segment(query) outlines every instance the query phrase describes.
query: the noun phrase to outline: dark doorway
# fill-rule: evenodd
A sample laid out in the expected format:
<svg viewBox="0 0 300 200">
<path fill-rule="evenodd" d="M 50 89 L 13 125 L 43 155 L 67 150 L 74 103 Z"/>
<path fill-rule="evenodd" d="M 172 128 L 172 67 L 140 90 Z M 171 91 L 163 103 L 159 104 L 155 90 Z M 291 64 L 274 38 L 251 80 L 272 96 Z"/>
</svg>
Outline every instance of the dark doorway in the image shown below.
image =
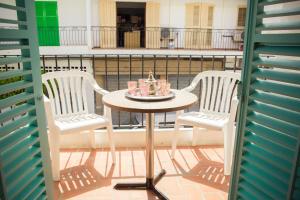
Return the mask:
<svg viewBox="0 0 300 200">
<path fill-rule="evenodd" d="M 117 2 L 116 7 L 117 5 L 117 43 L 118 47 L 133 48 L 137 48 L 144 47 L 145 45 L 145 30 L 144 32 L 145 24 L 145 11 L 146 3 L 124 2 Z"/>
</svg>

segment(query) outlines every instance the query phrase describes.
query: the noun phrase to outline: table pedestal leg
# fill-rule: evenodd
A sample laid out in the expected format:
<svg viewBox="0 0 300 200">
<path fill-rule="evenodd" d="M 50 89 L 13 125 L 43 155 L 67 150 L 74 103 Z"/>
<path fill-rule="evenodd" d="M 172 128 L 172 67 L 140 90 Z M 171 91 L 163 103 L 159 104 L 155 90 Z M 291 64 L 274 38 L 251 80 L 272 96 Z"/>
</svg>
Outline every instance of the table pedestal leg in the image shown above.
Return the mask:
<svg viewBox="0 0 300 200">
<path fill-rule="evenodd" d="M 153 192 L 159 199 L 164 200 L 168 200 L 168 198 L 155 188 L 155 186 L 159 181 L 166 173 L 166 172 L 167 171 L 163 170 L 155 177 L 154 176 L 154 113 L 147 113 L 146 116 L 146 182 L 144 183 L 124 183 L 116 184 L 114 188 L 118 190 L 143 189 L 149 190 Z"/>
</svg>

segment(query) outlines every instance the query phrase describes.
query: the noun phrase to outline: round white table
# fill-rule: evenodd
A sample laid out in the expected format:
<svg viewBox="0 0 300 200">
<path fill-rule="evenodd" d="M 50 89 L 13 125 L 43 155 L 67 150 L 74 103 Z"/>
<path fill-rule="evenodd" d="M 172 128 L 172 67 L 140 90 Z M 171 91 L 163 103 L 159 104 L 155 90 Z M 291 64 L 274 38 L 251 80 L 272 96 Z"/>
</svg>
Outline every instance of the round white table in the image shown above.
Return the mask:
<svg viewBox="0 0 300 200">
<path fill-rule="evenodd" d="M 154 178 L 154 113 L 167 112 L 182 110 L 194 104 L 198 100 L 197 96 L 189 92 L 177 90 L 172 90 L 175 94 L 174 98 L 162 101 L 153 101 L 149 102 L 132 100 L 124 96 L 127 90 L 119 90 L 107 94 L 103 96 L 103 103 L 107 106 L 113 109 L 120 111 L 135 112 L 146 113 L 146 182 L 142 183 L 124 183 L 116 184 L 114 188 L 119 190 L 138 189 L 142 189 L 151 190 L 158 198 L 163 200 L 168 198 L 155 188 L 155 186 L 160 179 L 167 173 L 163 170 Z"/>
</svg>

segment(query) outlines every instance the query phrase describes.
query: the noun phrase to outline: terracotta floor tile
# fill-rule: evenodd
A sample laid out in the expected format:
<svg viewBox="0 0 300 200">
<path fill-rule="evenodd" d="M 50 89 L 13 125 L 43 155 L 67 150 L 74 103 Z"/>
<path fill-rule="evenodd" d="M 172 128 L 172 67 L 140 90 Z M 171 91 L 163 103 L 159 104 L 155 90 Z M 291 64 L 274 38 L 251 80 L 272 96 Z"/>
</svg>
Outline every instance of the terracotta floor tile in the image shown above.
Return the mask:
<svg viewBox="0 0 300 200">
<path fill-rule="evenodd" d="M 133 200 L 153 200 L 157 199 L 152 193 L 142 190 L 119 191 L 112 189 L 116 183 L 133 182 L 143 182 L 144 180 L 146 167 L 145 162 L 145 150 L 141 148 L 121 148 L 116 151 L 117 156 L 115 165 L 112 164 L 112 158 L 109 149 L 100 148 L 95 150 L 87 149 L 73 149 L 71 150 L 65 149 L 61 151 L 60 156 L 61 180 L 58 182 L 54 182 L 55 190 L 55 199 L 94 200 L 94 199 L 107 200 L 124 200 L 128 199 Z M 223 148 L 219 146 L 199 146 L 195 147 L 180 147 L 176 154 L 175 161 L 170 158 L 171 148 L 157 148 L 155 152 L 155 172 L 158 173 L 163 167 L 167 172 L 166 176 L 157 184 L 157 188 L 172 200 L 208 200 L 213 199 L 222 200 L 226 200 L 229 186 L 229 182 L 230 176 L 223 176 Z"/>
</svg>

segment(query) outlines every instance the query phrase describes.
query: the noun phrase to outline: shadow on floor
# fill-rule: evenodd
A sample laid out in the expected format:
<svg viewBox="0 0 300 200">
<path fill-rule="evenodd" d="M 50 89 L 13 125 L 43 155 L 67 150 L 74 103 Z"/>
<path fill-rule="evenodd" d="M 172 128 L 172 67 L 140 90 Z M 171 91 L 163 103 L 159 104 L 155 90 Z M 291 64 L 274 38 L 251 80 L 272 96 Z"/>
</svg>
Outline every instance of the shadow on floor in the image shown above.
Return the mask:
<svg viewBox="0 0 300 200">
<path fill-rule="evenodd" d="M 102 187 L 111 185 L 111 180 L 115 165 L 111 165 L 109 171 L 105 177 L 97 171 L 94 167 L 95 158 L 97 151 L 93 150 L 90 153 L 85 163 L 74 167 L 66 168 L 60 171 L 60 181 L 54 183 L 54 187 L 56 187 L 59 194 L 56 194 L 57 199 L 65 199 L 70 198 L 89 191 L 97 189 Z"/>
<path fill-rule="evenodd" d="M 229 188 L 230 176 L 225 176 L 224 173 L 224 165 L 223 163 L 214 161 L 207 158 L 199 149 L 199 147 L 194 147 L 196 148 L 191 148 L 191 151 L 193 151 L 197 157 L 198 161 L 199 160 L 198 164 L 188 171 L 185 170 L 180 163 L 176 161 L 176 158 L 172 161 L 176 167 L 177 168 L 178 168 L 182 175 L 182 177 L 195 182 L 221 190 L 225 192 L 227 192 Z M 206 148 L 204 147 L 200 147 L 204 149 Z M 178 150 L 180 154 L 180 149 L 178 149 Z"/>
</svg>

